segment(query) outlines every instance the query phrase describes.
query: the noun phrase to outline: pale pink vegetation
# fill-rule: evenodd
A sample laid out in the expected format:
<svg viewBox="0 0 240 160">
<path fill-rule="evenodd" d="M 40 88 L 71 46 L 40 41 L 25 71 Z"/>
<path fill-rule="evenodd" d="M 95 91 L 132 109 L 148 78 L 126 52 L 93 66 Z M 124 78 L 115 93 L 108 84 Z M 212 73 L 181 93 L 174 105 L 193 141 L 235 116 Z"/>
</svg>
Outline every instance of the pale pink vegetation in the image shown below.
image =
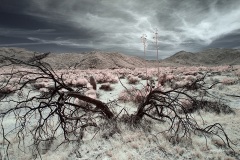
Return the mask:
<svg viewBox="0 0 240 160">
<path fill-rule="evenodd" d="M 119 78 L 124 78 L 126 75 L 131 74 L 132 71 L 131 70 L 126 68 L 121 68 L 123 69 L 118 69 L 114 70 L 116 74 L 117 74 Z"/>
<path fill-rule="evenodd" d="M 204 67 L 178 67 L 175 71 L 176 74 L 192 75 L 197 75 L 198 73 L 203 71 L 207 69 Z"/>
<path fill-rule="evenodd" d="M 120 93 L 118 97 L 118 100 L 125 102 L 127 102 L 131 100 L 131 97 L 130 97 L 128 92 L 124 91 L 120 92 Z"/>
<path fill-rule="evenodd" d="M 198 74 L 198 71 L 189 69 L 188 69 L 182 74 L 187 75 L 194 75 L 194 76 Z"/>
<path fill-rule="evenodd" d="M 9 82 L 14 84 L 18 84 L 20 79 L 18 78 L 14 77 L 12 78 L 11 78 Z"/>
<path fill-rule="evenodd" d="M 160 84 L 158 84 L 153 90 L 161 91 L 165 91 L 165 88 Z"/>
<path fill-rule="evenodd" d="M 176 82 L 173 84 L 172 83 L 172 88 L 177 88 L 182 87 L 188 84 L 190 84 L 190 81 L 184 80 Z"/>
<path fill-rule="evenodd" d="M 115 75 L 111 73 L 99 73 L 95 75 L 95 80 L 96 78 L 97 83 L 108 83 L 106 82 L 113 83 L 118 83 L 118 77 Z"/>
<path fill-rule="evenodd" d="M 166 83 L 168 83 L 169 85 L 169 82 L 171 86 L 171 82 L 172 83 L 177 80 L 175 76 L 173 74 L 167 73 L 169 74 L 160 74 L 160 76 L 158 80 L 158 85 L 162 86 Z"/>
<path fill-rule="evenodd" d="M 237 76 L 240 76 L 240 71 L 239 69 L 236 73 Z"/>
<path fill-rule="evenodd" d="M 7 79 L 5 77 L 1 76 L 0 78 L 0 82 L 5 82 Z"/>
<path fill-rule="evenodd" d="M 136 69 L 134 69 L 134 70 L 128 73 L 127 75 L 128 75 L 138 76 L 142 73 L 140 72 Z"/>
<path fill-rule="evenodd" d="M 222 72 L 225 72 L 230 70 L 230 67 L 228 66 L 218 66 L 216 67 L 212 67 L 210 68 L 214 71 Z"/>
<path fill-rule="evenodd" d="M 75 78 L 77 79 L 72 79 L 71 84 L 74 86 L 78 86 L 76 87 L 82 86 L 86 86 L 88 82 L 86 78 Z"/>
<path fill-rule="evenodd" d="M 37 88 L 35 89 L 46 88 L 50 88 L 52 85 L 51 81 L 47 79 L 38 79 L 33 85 L 33 87 Z"/>
<path fill-rule="evenodd" d="M 134 95 L 134 99 L 133 99 L 135 103 L 139 103 L 143 102 L 143 101 L 145 98 L 147 94 L 146 91 L 141 91 L 143 90 L 139 91 L 141 90 L 137 90 Z M 148 90 L 147 92 L 149 92 Z"/>
<path fill-rule="evenodd" d="M 197 80 L 201 79 L 202 77 L 203 79 L 203 75 L 198 74 L 196 77 Z"/>
<path fill-rule="evenodd" d="M 171 81 L 175 79 L 175 76 L 172 74 L 168 74 L 166 77 L 167 82 L 168 81 Z"/>
<path fill-rule="evenodd" d="M 158 80 L 158 85 L 162 85 L 163 86 L 167 80 L 166 77 L 168 76 L 164 73 L 163 73 L 159 75 Z"/>
<path fill-rule="evenodd" d="M 146 73 L 144 72 L 142 73 L 141 73 L 137 76 L 143 80 L 150 80 L 154 77 L 152 76 L 146 75 Z"/>
<path fill-rule="evenodd" d="M 33 84 L 33 87 L 37 89 L 44 88 L 46 87 L 46 83 L 44 82 L 37 82 Z"/>
<path fill-rule="evenodd" d="M 238 81 L 236 79 L 230 78 L 225 78 L 220 82 L 223 83 L 225 85 L 232 85 L 236 83 Z"/>
<path fill-rule="evenodd" d="M 65 75 L 64 73 L 63 79 L 65 84 L 68 85 L 72 85 L 73 80 L 75 80 L 75 75 L 74 75 L 71 73 L 66 73 Z"/>
<path fill-rule="evenodd" d="M 238 68 L 237 70 L 236 68 L 235 75 L 240 78 L 240 68 Z"/>
<path fill-rule="evenodd" d="M 131 75 L 130 74 L 127 78 L 129 84 L 137 84 L 139 81 L 138 77 Z"/>
<path fill-rule="evenodd" d="M 24 81 L 27 81 L 34 78 L 31 77 L 31 75 L 25 75 L 23 78 Z"/>
<path fill-rule="evenodd" d="M 39 91 L 44 93 L 48 93 L 50 91 L 46 88 L 40 88 Z"/>
<path fill-rule="evenodd" d="M 158 73 L 156 68 L 150 68 L 146 71 L 148 72 L 148 76 L 151 77 L 157 76 Z"/>
<path fill-rule="evenodd" d="M 131 89 L 122 91 L 123 92 L 120 92 L 118 99 L 119 100 L 124 102 L 128 102 L 131 101 L 135 103 L 139 103 L 143 101 L 146 96 L 147 95 L 149 94 L 149 90 L 148 88 L 144 88 L 141 90 L 134 88 Z"/>
<path fill-rule="evenodd" d="M 63 82 L 67 85 L 72 85 L 72 79 L 67 79 Z"/>
<path fill-rule="evenodd" d="M 197 80 L 197 78 L 196 77 L 191 75 L 187 75 L 186 77 L 185 75 L 185 80 L 191 82 L 193 82 Z"/>
</svg>

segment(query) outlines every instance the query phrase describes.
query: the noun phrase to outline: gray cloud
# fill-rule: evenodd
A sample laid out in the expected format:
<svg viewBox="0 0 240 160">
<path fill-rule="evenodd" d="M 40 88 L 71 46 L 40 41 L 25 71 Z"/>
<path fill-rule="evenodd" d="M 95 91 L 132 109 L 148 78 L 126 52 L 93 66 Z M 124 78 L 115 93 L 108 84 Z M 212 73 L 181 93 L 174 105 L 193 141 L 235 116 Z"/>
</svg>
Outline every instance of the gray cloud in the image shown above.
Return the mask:
<svg viewBox="0 0 240 160">
<path fill-rule="evenodd" d="M 31 42 L 32 46 L 50 45 L 46 48 L 54 51 L 64 47 L 75 50 L 97 49 L 109 51 L 118 51 L 135 55 L 142 55 L 143 47 L 140 40 L 142 33 L 148 34 L 148 43 L 147 52 L 150 59 L 155 57 L 155 47 L 152 40 L 154 28 L 158 28 L 159 34 L 159 50 L 162 59 L 180 50 L 195 51 L 210 47 L 232 47 L 236 48 L 238 44 L 232 45 L 233 41 L 239 42 L 239 35 L 236 31 L 240 29 L 240 1 L 232 0 L 184 0 L 180 1 L 174 0 L 152 0 L 148 1 L 142 0 L 103 0 L 99 1 L 91 0 L 50 0 L 32 1 L 24 0 L 20 2 L 16 0 L 9 1 L 4 0 L 0 7 L 5 16 L 0 16 L 0 20 L 5 20 L 0 25 L 0 35 L 5 36 L 6 43 L 0 41 L 1 47 L 10 42 L 6 37 L 7 35 L 3 30 L 7 29 L 15 32 L 15 36 L 8 34 L 12 37 L 20 38 L 24 39 L 23 43 L 26 45 Z M 15 16 L 19 17 L 18 20 L 11 20 Z M 11 19 L 6 19 L 7 15 L 12 15 Z M 14 40 L 13 46 L 17 44 Z M 14 14 L 11 10 L 15 10 Z"/>
</svg>

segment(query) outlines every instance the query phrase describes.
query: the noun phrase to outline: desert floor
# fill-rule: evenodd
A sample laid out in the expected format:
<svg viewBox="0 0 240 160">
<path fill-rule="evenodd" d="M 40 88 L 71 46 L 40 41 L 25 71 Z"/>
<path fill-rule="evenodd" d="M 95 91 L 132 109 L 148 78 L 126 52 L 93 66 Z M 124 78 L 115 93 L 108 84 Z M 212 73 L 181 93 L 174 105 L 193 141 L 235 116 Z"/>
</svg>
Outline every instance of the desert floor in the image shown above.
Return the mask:
<svg viewBox="0 0 240 160">
<path fill-rule="evenodd" d="M 96 130 L 92 128 L 86 129 L 83 139 L 77 143 L 67 143 L 57 147 L 59 143 L 57 138 L 47 146 L 47 151 L 44 143 L 39 154 L 31 152 L 32 147 L 30 144 L 31 140 L 26 131 L 26 138 L 24 143 L 18 143 L 20 139 L 10 130 L 14 129 L 16 120 L 14 115 L 9 115 L 8 119 L 5 119 L 2 123 L 5 133 L 9 131 L 9 139 L 11 143 L 8 150 L 9 159 L 56 159 L 63 160 L 67 159 L 72 160 L 102 159 L 109 160 L 146 159 L 153 160 L 157 159 L 161 160 L 170 159 L 216 159 L 223 160 L 240 159 L 240 129 L 239 125 L 240 121 L 240 89 L 240 67 L 236 66 L 233 70 L 227 67 L 219 68 L 215 67 L 211 68 L 203 67 L 201 73 L 208 73 L 205 79 L 206 84 L 212 84 L 216 82 L 221 82 L 208 91 L 211 95 L 208 100 L 217 101 L 226 104 L 232 108 L 235 113 L 226 114 L 222 113 L 218 114 L 210 112 L 202 111 L 198 113 L 193 113 L 192 115 L 200 125 L 204 126 L 216 123 L 220 123 L 225 130 L 228 136 L 234 144 L 231 149 L 222 141 L 218 137 L 210 136 L 191 135 L 191 139 L 182 140 L 178 143 L 170 142 L 168 134 L 160 133 L 166 128 L 166 124 L 157 122 L 148 118 L 137 127 L 134 127 L 123 122 L 103 122 L 100 126 L 100 130 Z M 120 101 L 119 96 L 124 90 L 133 88 L 142 89 L 146 85 L 146 80 L 141 80 L 145 73 L 143 68 L 138 70 L 118 70 L 114 71 L 108 70 L 95 70 L 77 71 L 65 72 L 69 74 L 80 74 L 87 79 L 91 75 L 95 76 L 97 81 L 101 79 L 101 74 L 105 73 L 109 73 L 106 81 L 97 84 L 97 88 L 96 95 L 97 99 L 109 104 L 114 113 L 129 114 L 134 114 L 137 110 L 138 104 L 131 101 Z M 169 75 L 169 79 L 173 79 L 172 76 L 178 77 L 179 82 L 173 81 L 168 82 L 164 87 L 165 91 L 171 88 L 171 83 L 178 83 L 184 80 L 193 78 L 197 76 L 194 72 L 200 73 L 200 70 L 193 67 L 192 69 L 181 67 L 183 68 L 161 68 L 161 73 Z M 1 138 L 0 145 L 2 159 L 6 158 L 6 146 L 3 138 Z M 15 103 L 2 101 L 0 104 L 1 111 L 9 107 L 13 107 Z M 156 68 L 148 71 L 151 76 L 157 84 Z M 112 87 L 110 91 L 100 90 L 101 84 L 107 84 Z M 137 78 L 136 84 L 129 84 L 129 75 Z M 17 93 L 8 97 L 8 99 L 17 99 Z M 23 94 L 28 94 L 28 89 L 25 89 Z M 3 134 L 3 130 L 1 130 L 0 134 Z"/>
</svg>

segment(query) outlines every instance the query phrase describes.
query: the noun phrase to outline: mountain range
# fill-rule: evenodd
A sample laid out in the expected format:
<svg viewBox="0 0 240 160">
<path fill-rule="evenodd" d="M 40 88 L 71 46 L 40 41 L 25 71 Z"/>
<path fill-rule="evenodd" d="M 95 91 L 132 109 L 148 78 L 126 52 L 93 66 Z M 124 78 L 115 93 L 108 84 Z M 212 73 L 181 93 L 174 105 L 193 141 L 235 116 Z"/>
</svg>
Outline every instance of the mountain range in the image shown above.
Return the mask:
<svg viewBox="0 0 240 160">
<path fill-rule="evenodd" d="M 145 67 L 145 65 L 149 67 L 154 67 L 158 65 L 157 60 L 145 60 L 142 58 L 135 56 L 131 56 L 116 52 L 111 52 L 93 51 L 82 54 L 78 53 L 40 53 L 31 51 L 21 48 L 10 48 L 2 47 L 0 50 L 0 55 L 11 57 L 24 61 L 29 62 L 40 59 L 44 62 L 48 63 L 54 68 L 62 69 L 71 67 L 75 68 L 84 69 L 103 69 L 108 68 L 112 69 L 119 68 L 130 68 Z M 205 65 L 209 66 L 222 65 L 240 65 L 240 49 L 209 49 L 204 51 L 196 53 L 181 51 L 165 59 L 159 61 L 160 66 L 174 66 L 189 65 L 193 66 Z M 0 63 L 4 63 L 2 59 Z"/>
<path fill-rule="evenodd" d="M 240 49 L 221 49 L 218 48 L 214 49 L 210 49 L 202 51 L 203 52 L 194 53 L 183 51 L 181 51 L 163 60 L 163 62 L 167 62 L 176 64 L 187 65 L 239 65 L 240 63 Z"/>
</svg>

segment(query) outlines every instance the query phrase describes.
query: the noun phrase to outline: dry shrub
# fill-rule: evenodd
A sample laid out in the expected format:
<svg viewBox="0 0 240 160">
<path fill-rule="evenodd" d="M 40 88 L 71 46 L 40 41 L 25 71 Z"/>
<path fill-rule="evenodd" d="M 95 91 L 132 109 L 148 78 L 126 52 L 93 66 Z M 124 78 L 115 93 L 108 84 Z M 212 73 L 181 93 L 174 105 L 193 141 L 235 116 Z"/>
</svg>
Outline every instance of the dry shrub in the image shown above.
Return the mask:
<svg viewBox="0 0 240 160">
<path fill-rule="evenodd" d="M 240 77 L 240 69 L 238 69 L 235 73 L 236 76 L 239 77 Z"/>
<path fill-rule="evenodd" d="M 187 75 L 185 78 L 186 80 L 192 82 L 196 81 L 197 78 L 196 77 L 191 75 Z"/>
<path fill-rule="evenodd" d="M 105 139 L 109 139 L 109 138 L 114 136 L 116 134 L 120 134 L 121 132 L 120 128 L 119 127 L 115 121 L 110 122 L 110 121 L 107 122 L 101 125 L 101 129 L 103 132 L 101 136 L 101 137 Z"/>
<path fill-rule="evenodd" d="M 102 83 L 99 89 L 106 91 L 112 91 L 113 89 L 113 87 L 109 84 L 111 83 L 104 83 L 103 85 Z"/>
<path fill-rule="evenodd" d="M 163 86 L 167 81 L 167 75 L 165 74 L 161 74 L 160 76 L 159 74 L 158 80 L 158 84 L 161 84 Z"/>
<path fill-rule="evenodd" d="M 142 103 L 146 97 L 146 96 L 148 93 L 148 92 L 145 88 L 141 90 L 134 88 L 126 90 L 125 90 L 120 93 L 118 99 L 119 100 L 124 102 L 128 102 L 131 101 L 137 104 Z"/>
<path fill-rule="evenodd" d="M 191 113 L 195 112 L 199 110 L 202 110 L 206 112 L 210 112 L 218 114 L 223 113 L 223 114 L 227 114 L 234 113 L 234 110 L 232 109 L 227 105 L 219 102 L 215 102 L 204 100 L 198 100 L 195 99 L 191 100 L 184 100 L 182 104 L 182 105 L 184 108 L 186 113 Z"/>
<path fill-rule="evenodd" d="M 185 110 L 189 112 L 189 111 L 193 109 L 193 101 L 191 99 L 187 98 L 183 99 L 180 99 L 180 103 L 184 109 Z"/>
<path fill-rule="evenodd" d="M 132 76 L 134 75 L 129 75 L 127 78 L 129 84 L 137 84 L 139 81 L 138 77 Z"/>
<path fill-rule="evenodd" d="M 221 83 L 223 83 L 225 85 L 232 85 L 236 84 L 237 80 L 235 79 L 230 78 L 226 78 L 222 80 Z"/>
<path fill-rule="evenodd" d="M 216 146 L 220 148 L 226 148 L 227 146 L 225 142 L 219 138 L 213 138 L 212 141 L 212 143 Z"/>
<path fill-rule="evenodd" d="M 149 80 L 153 78 L 144 74 L 139 74 L 141 75 L 137 76 L 143 80 Z"/>
<path fill-rule="evenodd" d="M 81 87 L 86 86 L 88 82 L 87 79 L 83 78 L 79 78 L 72 82 L 73 85 L 77 87 Z"/>
<path fill-rule="evenodd" d="M 8 94 L 12 93 L 15 89 L 16 88 L 10 85 L 8 86 L 6 86 L 0 89 L 0 94 Z"/>
<path fill-rule="evenodd" d="M 113 83 L 118 83 L 118 77 L 116 75 L 109 73 L 100 73 L 95 76 L 97 83 L 108 83 L 106 82 Z"/>
<path fill-rule="evenodd" d="M 46 86 L 47 85 L 43 82 L 37 82 L 33 84 L 33 87 L 36 89 L 45 88 Z"/>
<path fill-rule="evenodd" d="M 120 93 L 118 97 L 118 100 L 125 102 L 126 102 L 130 101 L 131 97 L 130 97 L 128 92 L 124 91 L 120 92 Z"/>
<path fill-rule="evenodd" d="M 46 88 L 40 88 L 39 91 L 43 93 L 48 93 L 50 91 Z"/>
</svg>

